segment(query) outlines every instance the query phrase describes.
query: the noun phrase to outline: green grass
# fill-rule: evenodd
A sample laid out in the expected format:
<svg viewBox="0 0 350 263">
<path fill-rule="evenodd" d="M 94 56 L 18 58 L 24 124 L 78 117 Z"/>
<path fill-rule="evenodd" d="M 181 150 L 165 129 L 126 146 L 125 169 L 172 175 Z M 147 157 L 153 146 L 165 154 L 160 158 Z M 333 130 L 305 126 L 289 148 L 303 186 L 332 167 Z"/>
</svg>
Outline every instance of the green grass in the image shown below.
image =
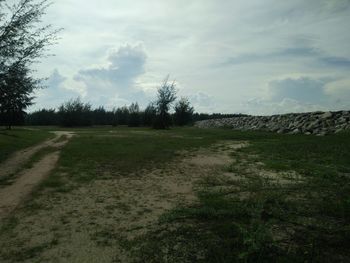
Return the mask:
<svg viewBox="0 0 350 263">
<path fill-rule="evenodd" d="M 58 167 L 61 167 L 55 173 L 44 182 L 44 186 L 63 188 L 65 177 L 60 174 L 69 173 L 69 183 L 74 183 L 78 185 L 98 179 L 103 179 L 106 175 L 115 176 L 121 176 L 124 174 L 135 173 L 135 177 L 145 169 L 161 167 L 174 158 L 179 156 L 178 151 L 185 150 L 190 151 L 199 147 L 203 147 L 208 146 L 219 140 L 233 138 L 229 131 L 217 130 L 222 136 L 210 132 L 206 133 L 198 129 L 177 129 L 165 131 L 156 131 L 144 128 L 133 129 L 127 128 L 110 128 L 108 129 L 76 131 L 78 135 L 73 137 L 69 143 L 62 149 L 61 156 Z"/>
<path fill-rule="evenodd" d="M 307 176 L 320 176 L 324 177 L 331 176 L 335 176 L 338 174 L 350 174 L 350 133 L 343 133 L 336 135 L 323 137 L 307 136 L 287 136 L 280 140 L 270 139 L 257 142 L 247 150 L 250 151 L 254 151 L 259 154 L 269 168 L 277 170 L 295 170 Z"/>
<path fill-rule="evenodd" d="M 214 129 L 176 128 L 164 131 L 156 131 L 144 128 L 133 129 L 122 127 L 115 128 L 107 127 L 90 129 L 70 129 L 78 133 L 63 149 L 57 168 L 52 175 L 47 178 L 38 189 L 37 194 L 46 194 L 45 189 L 65 193 L 91 181 L 133 174 L 137 177 L 145 169 L 161 168 L 169 162 L 179 157 L 178 151 L 192 151 L 201 147 L 208 147 L 220 141 L 226 140 L 249 141 L 249 146 L 232 154 L 232 159 L 238 160 L 227 167 L 227 170 L 245 178 L 245 180 L 229 180 L 214 174 L 202 180 L 198 193 L 199 202 L 194 205 L 178 207 L 162 215 L 155 230 L 135 240 L 123 240 L 123 247 L 135 256 L 137 262 L 350 262 L 350 133 L 344 133 L 323 137 L 278 134 L 257 132 L 240 132 L 227 129 Z M 278 172 L 293 170 L 302 175 L 302 180 L 294 183 L 284 184 L 263 178 L 249 169 L 249 165 L 259 161 L 264 163 L 264 169 L 270 169 Z M 121 237 L 117 234 L 102 230 L 93 237 L 101 244 L 113 244 L 112 240 Z M 21 259 L 25 259 L 27 254 L 35 255 L 45 248 L 40 248 L 17 256 Z M 124 207 L 125 212 L 133 207 Z M 44 152 L 33 158 L 39 158 Z M 43 133 L 53 128 L 48 127 Z M 222 186 L 224 190 L 218 190 Z"/>
<path fill-rule="evenodd" d="M 293 262 L 346 262 L 350 260 L 350 179 L 349 175 L 350 163 L 350 134 L 346 133 L 324 137 L 283 135 L 252 133 L 248 134 L 232 132 L 230 135 L 221 131 L 216 134 L 222 139 L 231 139 L 250 140 L 250 146 L 235 154 L 249 163 L 259 160 L 265 162 L 265 168 L 280 171 L 295 170 L 303 176 L 303 181 L 296 184 L 283 185 L 260 177 L 242 165 L 234 164 L 227 169 L 246 177 L 245 181 L 223 181 L 215 177 L 203 182 L 205 186 L 198 194 L 199 203 L 191 207 L 180 207 L 167 213 L 161 218 L 159 230 L 145 236 L 130 247 L 142 247 L 135 253 L 141 262 Z M 217 191 L 215 187 L 220 186 L 233 186 L 231 191 Z"/>
<path fill-rule="evenodd" d="M 200 203 L 193 207 L 181 207 L 163 216 L 160 221 L 160 229 L 130 247 L 140 247 L 138 254 L 139 261 L 156 262 L 164 262 L 164 258 L 171 258 L 170 262 L 269 262 L 273 261 L 290 262 L 322 262 L 324 258 L 331 258 L 337 261 L 348 258 L 349 232 L 349 203 L 350 184 L 348 174 L 350 167 L 350 135 L 346 133 L 324 137 L 283 135 L 255 132 L 239 132 L 226 129 L 216 129 L 204 130 L 187 128 L 164 131 L 154 131 L 147 129 L 114 128 L 106 129 L 79 130 L 79 134 L 63 149 L 60 161 L 61 170 L 57 172 L 46 181 L 46 185 L 62 192 L 72 189 L 72 183 L 76 186 L 109 176 L 121 176 L 132 173 L 136 176 L 144 169 L 161 167 L 178 156 L 177 151 L 185 150 L 190 151 L 200 147 L 208 147 L 219 141 L 226 140 L 249 141 L 251 145 L 232 157 L 249 162 L 263 161 L 266 168 L 278 171 L 295 170 L 306 178 L 304 182 L 295 186 L 282 186 L 252 175 L 242 167 L 233 164 L 228 169 L 236 173 L 247 176 L 250 180 L 237 182 L 210 182 L 199 194 Z M 238 184 L 240 190 L 232 193 L 210 191 L 210 187 L 221 185 Z M 168 225 L 180 225 L 170 232 L 166 230 Z M 242 193 L 248 196 L 243 200 L 238 198 Z M 69 180 L 60 173 L 69 173 Z"/>
<path fill-rule="evenodd" d="M 34 130 L 18 129 L 14 129 L 9 131 L 7 130 L 0 130 L 0 163 L 7 159 L 14 152 L 19 150 L 36 144 L 54 135 L 44 130 Z"/>
</svg>

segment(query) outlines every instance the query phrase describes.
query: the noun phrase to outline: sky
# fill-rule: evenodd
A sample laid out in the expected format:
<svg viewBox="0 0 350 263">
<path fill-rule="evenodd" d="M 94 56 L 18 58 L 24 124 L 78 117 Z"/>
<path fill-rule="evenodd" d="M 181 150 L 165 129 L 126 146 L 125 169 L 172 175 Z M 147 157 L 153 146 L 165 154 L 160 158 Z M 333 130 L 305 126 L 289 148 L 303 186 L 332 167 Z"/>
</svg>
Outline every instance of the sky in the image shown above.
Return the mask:
<svg viewBox="0 0 350 263">
<path fill-rule="evenodd" d="M 38 77 L 47 77 L 46 88 L 36 91 L 35 105 L 31 107 L 31 111 L 45 107 L 53 108 L 72 98 L 80 97 L 82 101 L 89 102 L 95 107 L 102 105 L 109 109 L 130 104 L 136 100 L 142 108 L 155 99 L 157 89 L 168 75 L 175 81 L 179 97 L 188 97 L 197 112 L 245 113 L 258 115 L 325 110 L 350 110 L 350 0 L 293 0 L 289 1 L 273 0 L 185 0 L 73 0 L 56 0 L 49 8 L 42 22 L 63 29 L 59 34 L 60 41 L 49 50 L 53 55 L 35 65 Z"/>
</svg>

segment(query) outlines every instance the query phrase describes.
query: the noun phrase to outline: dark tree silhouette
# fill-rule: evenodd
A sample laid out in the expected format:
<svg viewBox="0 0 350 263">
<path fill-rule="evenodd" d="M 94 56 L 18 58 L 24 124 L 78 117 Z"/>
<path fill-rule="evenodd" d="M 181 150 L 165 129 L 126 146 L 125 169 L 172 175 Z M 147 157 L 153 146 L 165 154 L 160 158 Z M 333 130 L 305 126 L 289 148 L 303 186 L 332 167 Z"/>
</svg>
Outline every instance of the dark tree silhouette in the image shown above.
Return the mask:
<svg viewBox="0 0 350 263">
<path fill-rule="evenodd" d="M 26 117 L 26 124 L 31 125 L 37 125 L 41 126 L 42 125 L 58 125 L 59 123 L 58 119 L 58 115 L 55 109 L 43 109 L 27 114 Z"/>
<path fill-rule="evenodd" d="M 114 112 L 114 120 L 113 124 L 114 126 L 121 125 L 127 125 L 128 123 L 129 114 L 129 110 L 128 107 L 124 106 L 123 107 L 119 107 L 113 110 Z"/>
<path fill-rule="evenodd" d="M 91 121 L 91 104 L 81 102 L 79 98 L 78 98 L 74 100 L 71 100 L 62 104 L 59 108 L 58 114 L 60 119 L 60 125 L 70 127 L 75 126 L 88 126 L 92 124 Z"/>
<path fill-rule="evenodd" d="M 157 113 L 155 121 L 153 125 L 154 128 L 159 129 L 167 129 L 170 127 L 171 123 L 171 117 L 169 113 L 170 108 L 172 104 L 176 99 L 176 95 L 175 82 L 172 82 L 170 85 L 168 82 L 168 78 L 166 78 L 166 79 L 162 85 L 158 90 L 156 105 Z"/>
<path fill-rule="evenodd" d="M 33 97 L 32 94 L 35 89 L 40 87 L 40 79 L 35 79 L 32 75 L 31 64 L 36 61 L 46 53 L 47 47 L 55 42 L 58 30 L 52 30 L 52 25 L 40 26 L 40 19 L 49 5 L 49 1 L 21 0 L 16 1 L 6 0 L 0 0 L 0 114 L 7 125 L 9 129 L 15 121 L 15 116 L 23 116 L 26 108 L 32 104 Z"/>
<path fill-rule="evenodd" d="M 18 64 L 19 65 L 12 66 L 7 70 L 6 74 L 0 72 L 0 79 L 2 83 L 0 83 L 0 114 L 2 117 L 2 122 L 7 125 L 8 129 L 11 129 L 11 125 L 22 122 L 25 114 L 24 109 L 31 105 L 33 97 L 31 95 L 33 91 L 38 85 L 38 80 L 33 79 L 28 73 L 28 69 L 24 65 Z"/>
<path fill-rule="evenodd" d="M 157 112 L 157 110 L 156 106 L 154 102 L 150 102 L 144 111 L 143 118 L 143 124 L 146 126 L 152 126 L 155 120 Z"/>
<path fill-rule="evenodd" d="M 181 98 L 175 105 L 174 110 L 175 108 L 174 119 L 176 124 L 180 126 L 182 126 L 190 124 L 192 122 L 192 118 L 194 111 L 194 109 L 187 98 Z"/>
<path fill-rule="evenodd" d="M 137 102 L 133 103 L 129 106 L 128 126 L 131 127 L 136 127 L 140 126 L 140 110 L 139 106 Z"/>
</svg>

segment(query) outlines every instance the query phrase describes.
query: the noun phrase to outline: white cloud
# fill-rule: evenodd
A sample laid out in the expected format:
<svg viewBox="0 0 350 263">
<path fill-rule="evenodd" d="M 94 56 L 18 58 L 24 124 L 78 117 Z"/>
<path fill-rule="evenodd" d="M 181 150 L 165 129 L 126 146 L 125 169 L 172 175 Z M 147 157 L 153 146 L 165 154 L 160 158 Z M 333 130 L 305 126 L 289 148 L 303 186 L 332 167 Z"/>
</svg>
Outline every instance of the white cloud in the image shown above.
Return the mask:
<svg viewBox="0 0 350 263">
<path fill-rule="evenodd" d="M 272 101 L 258 98 L 254 98 L 245 102 L 240 106 L 244 109 L 242 112 L 247 114 L 258 115 L 268 115 L 288 113 L 310 112 L 313 111 L 322 111 L 327 110 L 327 107 L 318 104 L 314 104 L 305 102 L 300 102 L 300 101 L 288 98 L 285 98 L 279 101 Z"/>
<path fill-rule="evenodd" d="M 102 105 L 106 104 L 110 104 L 114 101 L 124 101 L 130 103 L 135 100 L 141 100 L 142 103 L 145 99 L 142 89 L 138 89 L 136 85 L 137 80 L 145 71 L 144 67 L 146 62 L 147 56 L 141 45 L 134 46 L 126 45 L 114 50 L 108 50 L 107 62 L 102 66 L 79 70 L 74 77 L 74 80 L 83 84 L 86 88 L 86 95 L 94 105 L 98 104 Z M 112 100 L 109 98 L 119 98 L 119 100 Z"/>
<path fill-rule="evenodd" d="M 103 1 L 59 0 L 51 7 L 45 21 L 64 28 L 59 44 L 51 50 L 57 56 L 44 59 L 38 70 L 39 76 L 48 76 L 56 67 L 65 78 L 61 89 L 77 94 L 96 104 L 139 101 L 141 105 L 146 104 L 154 95 L 157 87 L 168 73 L 179 82 L 185 95 L 196 97 L 200 94 L 210 94 L 211 103 L 198 104 L 198 111 L 212 111 L 239 112 L 247 110 L 245 102 L 255 97 L 268 101 L 273 80 L 286 80 L 282 83 L 274 82 L 287 97 L 281 97 L 273 103 L 281 103 L 285 98 L 287 102 L 275 110 L 291 111 L 296 110 L 296 104 L 301 109 L 314 108 L 306 103 L 331 109 L 341 107 L 332 91 L 339 90 L 343 97 L 348 97 L 349 91 L 340 80 L 347 78 L 350 68 L 350 34 L 347 26 L 350 22 L 349 10 L 350 4 L 348 0 L 305 0 L 285 1 L 276 0 L 228 1 L 198 0 L 191 1 L 179 0 L 147 0 L 123 1 L 107 0 Z M 304 76 L 316 82 L 323 79 L 333 79 L 332 84 L 325 82 L 323 89 L 326 93 L 321 93 L 308 82 L 300 80 Z M 256 107 L 262 107 L 256 112 L 263 112 L 266 107 L 256 102 Z M 298 95 L 291 95 L 296 89 L 293 84 L 298 86 Z M 298 80 L 288 84 L 287 78 Z M 305 97 L 314 98 L 312 102 L 306 101 Z"/>
<path fill-rule="evenodd" d="M 336 108 L 342 109 L 340 108 L 346 109 L 350 108 L 350 80 L 349 78 L 345 78 L 327 84 L 325 88 L 325 93 L 335 102 L 334 104 L 338 107 Z"/>
<path fill-rule="evenodd" d="M 216 103 L 213 97 L 206 93 L 200 92 L 196 92 L 198 93 L 193 94 L 188 97 L 191 104 L 198 112 L 218 112 L 217 110 L 218 108 Z"/>
<path fill-rule="evenodd" d="M 54 69 L 47 80 L 43 82 L 43 83 L 46 88 L 42 89 L 36 90 L 35 94 L 35 104 L 29 108 L 30 111 L 43 108 L 55 108 L 65 101 L 78 96 L 84 95 L 84 91 L 79 89 L 79 85 L 76 83 L 71 83 L 71 86 L 67 86 L 71 81 L 66 77 L 62 75 L 57 69 Z M 75 87 L 71 89 L 70 87 Z"/>
<path fill-rule="evenodd" d="M 279 101 L 285 99 L 290 99 L 296 101 L 307 103 L 324 103 L 327 98 L 325 91 L 325 85 L 332 81 L 329 79 L 314 79 L 307 77 L 301 77 L 299 78 L 288 78 L 280 80 L 274 80 L 269 83 L 269 91 L 271 100 L 275 101 Z"/>
</svg>

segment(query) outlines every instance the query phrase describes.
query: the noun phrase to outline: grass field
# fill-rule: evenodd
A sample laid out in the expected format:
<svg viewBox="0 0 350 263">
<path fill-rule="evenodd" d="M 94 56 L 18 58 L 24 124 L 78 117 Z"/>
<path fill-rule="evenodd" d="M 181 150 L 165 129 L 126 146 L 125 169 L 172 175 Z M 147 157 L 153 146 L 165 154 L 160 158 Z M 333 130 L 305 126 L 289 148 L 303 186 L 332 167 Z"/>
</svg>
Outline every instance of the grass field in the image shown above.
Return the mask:
<svg viewBox="0 0 350 263">
<path fill-rule="evenodd" d="M 104 127 L 74 130 L 76 134 L 62 150 L 58 164 L 53 173 L 38 186 L 29 199 L 3 222 L 0 232 L 0 262 L 350 262 L 350 134 L 346 133 L 322 137 L 295 135 L 285 135 L 257 132 L 241 132 L 224 129 L 175 128 L 164 132 L 141 128 L 137 129 Z M 39 131 L 14 131 L 15 137 L 8 136 L 10 141 L 0 138 L 2 159 L 17 149 L 44 139 L 51 128 Z"/>
</svg>

